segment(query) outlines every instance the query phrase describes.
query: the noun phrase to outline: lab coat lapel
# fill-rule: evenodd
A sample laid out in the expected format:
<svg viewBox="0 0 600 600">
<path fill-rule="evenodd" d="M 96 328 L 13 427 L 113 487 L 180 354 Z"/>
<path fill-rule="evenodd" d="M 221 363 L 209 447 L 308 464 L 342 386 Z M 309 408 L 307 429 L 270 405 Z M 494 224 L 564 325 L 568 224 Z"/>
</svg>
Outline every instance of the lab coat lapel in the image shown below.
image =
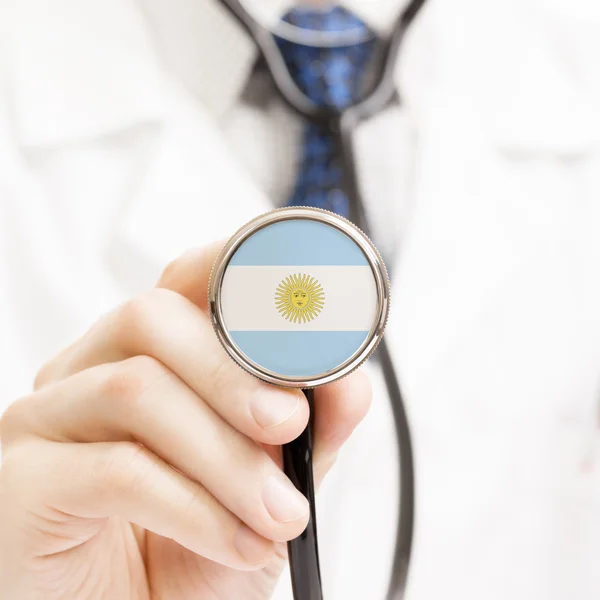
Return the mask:
<svg viewBox="0 0 600 600">
<path fill-rule="evenodd" d="M 115 251 L 113 257 L 117 263 L 128 259 L 138 264 L 140 255 L 151 265 L 164 265 L 187 249 L 227 238 L 246 222 L 273 207 L 236 159 L 220 131 L 207 111 L 198 110 L 198 105 L 183 91 L 179 99 L 173 103 L 173 113 L 155 134 L 154 148 L 148 155 L 138 189 L 134 191 L 130 202 L 123 210 L 114 246 Z M 146 280 L 148 274 L 140 274 Z"/>
<path fill-rule="evenodd" d="M 255 43 L 219 0 L 144 0 L 141 9 L 156 33 L 156 42 L 163 61 L 169 72 L 177 76 L 187 88 L 206 108 L 215 118 L 220 119 L 227 114 L 243 89 L 259 55 Z"/>
<path fill-rule="evenodd" d="M 108 0 L 104 2 L 59 0 L 49 3 L 42 0 L 20 0 L 2 8 L 6 35 L 8 68 L 7 82 L 14 116 L 16 138 L 21 147 L 28 149 L 48 148 L 64 142 L 71 142 L 117 133 L 125 129 L 160 119 L 163 110 L 161 68 L 153 51 L 148 32 L 134 4 L 128 1 Z"/>
<path fill-rule="evenodd" d="M 599 118 L 588 109 L 599 86 L 576 88 L 564 69 L 557 65 L 550 40 L 542 40 L 525 32 L 510 6 L 464 0 L 461 11 L 454 5 L 440 5 L 416 25 L 401 75 L 407 110 L 420 122 L 414 176 L 414 208 L 395 278 L 392 317 L 388 335 L 394 340 L 406 386 L 413 392 L 431 384 L 447 358 L 458 352 L 465 360 L 477 354 L 478 345 L 489 347 L 487 314 L 500 315 L 504 300 L 512 306 L 520 288 L 533 296 L 547 285 L 547 305 L 556 302 L 556 311 L 566 311 L 547 280 L 530 286 L 555 260 L 558 268 L 579 268 L 581 247 L 576 230 L 568 230 L 568 224 L 576 228 L 577 203 L 584 199 L 571 187 L 592 147 L 600 142 Z M 511 40 L 511 52 L 528 58 L 523 66 L 515 56 L 511 72 L 500 68 L 507 35 Z M 443 69 L 443 74 L 427 87 L 422 75 L 428 70 Z M 435 38 L 444 55 L 436 55 L 425 43 Z M 519 90 L 527 82 L 528 98 Z M 480 381 L 483 390 L 490 382 Z M 514 308 L 514 319 L 521 318 Z"/>
<path fill-rule="evenodd" d="M 163 83 L 175 75 L 215 118 L 221 119 L 233 105 L 246 82 L 257 56 L 255 45 L 217 0 L 173 0 L 149 0 L 140 6 L 132 0 L 85 1 L 59 0 L 49 3 L 39 0 L 20 0 L 2 8 L 2 17 L 9 64 L 7 80 L 12 102 L 17 140 L 21 147 L 33 149 L 118 133 L 128 128 L 159 121 L 164 115 Z"/>
<path fill-rule="evenodd" d="M 15 136 L 24 151 L 50 151 L 75 143 L 91 143 L 122 135 L 144 140 L 129 196 L 123 202 L 108 249 L 108 258 L 126 281 L 126 289 L 138 289 L 154 279 L 162 266 L 188 247 L 230 235 L 237 226 L 271 207 L 227 149 L 215 121 L 226 113 L 244 85 L 256 55 L 254 46 L 218 2 L 178 1 L 176 8 L 171 2 L 148 1 L 141 10 L 134 1 L 79 2 L 57 0 L 50 5 L 39 0 L 23 0 L 9 5 L 3 13 L 10 66 L 7 83 L 15 117 Z M 157 18 L 162 21 L 155 40 L 150 31 Z M 182 79 L 182 85 L 174 81 L 170 69 Z M 177 106 L 181 114 L 174 114 L 172 106 Z M 142 274 L 139 264 L 148 266 Z"/>
</svg>

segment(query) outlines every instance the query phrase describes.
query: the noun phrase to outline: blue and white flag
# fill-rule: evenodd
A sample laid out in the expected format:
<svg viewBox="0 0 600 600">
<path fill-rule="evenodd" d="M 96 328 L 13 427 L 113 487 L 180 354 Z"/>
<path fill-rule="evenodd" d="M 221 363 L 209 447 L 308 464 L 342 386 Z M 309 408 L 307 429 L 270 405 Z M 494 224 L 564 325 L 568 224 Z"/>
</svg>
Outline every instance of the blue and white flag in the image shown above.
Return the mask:
<svg viewBox="0 0 600 600">
<path fill-rule="evenodd" d="M 322 374 L 343 364 L 361 348 L 375 322 L 378 304 L 376 282 L 371 268 L 362 250 L 351 238 L 332 226 L 318 221 L 300 219 L 275 222 L 257 231 L 240 246 L 231 259 L 224 274 L 221 290 L 221 305 L 224 325 L 237 346 L 252 362 L 279 375 L 297 377 L 312 377 Z"/>
</svg>

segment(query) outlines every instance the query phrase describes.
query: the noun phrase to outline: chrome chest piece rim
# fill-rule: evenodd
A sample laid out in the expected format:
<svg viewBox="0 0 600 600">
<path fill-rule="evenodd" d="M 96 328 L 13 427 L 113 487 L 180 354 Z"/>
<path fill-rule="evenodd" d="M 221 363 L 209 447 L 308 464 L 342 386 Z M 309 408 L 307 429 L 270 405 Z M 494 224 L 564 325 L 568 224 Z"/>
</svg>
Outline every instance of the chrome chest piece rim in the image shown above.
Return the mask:
<svg viewBox="0 0 600 600">
<path fill-rule="evenodd" d="M 362 231 L 349 221 L 331 212 L 315 208 L 301 207 L 292 207 L 273 210 L 257 217 L 239 229 L 227 242 L 214 263 L 209 282 L 208 301 L 211 321 L 217 336 L 225 350 L 238 365 L 261 380 L 284 387 L 310 388 L 326 384 L 346 376 L 361 365 L 373 352 L 382 338 L 389 314 L 390 298 L 390 285 L 386 269 L 381 256 L 372 242 Z M 273 224 L 291 220 L 307 220 L 319 222 L 331 226 L 351 239 L 365 256 L 374 278 L 377 297 L 376 313 L 370 330 L 361 346 L 346 360 L 335 368 L 310 377 L 287 376 L 271 371 L 252 360 L 238 347 L 225 324 L 221 296 L 224 277 L 231 259 L 244 242 L 262 229 Z"/>
</svg>

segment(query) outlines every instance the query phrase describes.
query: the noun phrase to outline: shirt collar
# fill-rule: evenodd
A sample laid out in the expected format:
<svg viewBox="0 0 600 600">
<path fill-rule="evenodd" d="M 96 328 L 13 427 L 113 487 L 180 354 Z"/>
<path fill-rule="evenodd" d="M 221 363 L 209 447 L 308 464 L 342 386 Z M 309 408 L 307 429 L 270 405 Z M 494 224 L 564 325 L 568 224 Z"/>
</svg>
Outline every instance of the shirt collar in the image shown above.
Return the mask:
<svg viewBox="0 0 600 600">
<path fill-rule="evenodd" d="M 125 128 L 160 119 L 164 113 L 164 80 L 175 75 L 218 120 L 227 113 L 244 87 L 258 55 L 253 41 L 217 0 L 146 0 L 138 5 L 134 0 L 79 1 L 75 0 L 19 0 L 8 15 L 7 26 L 10 59 L 8 81 L 18 142 L 25 147 L 37 147 L 117 132 Z M 383 31 L 405 0 L 345 0 L 343 4 L 360 15 L 376 30 Z M 272 16 L 282 14 L 291 4 L 290 0 L 250 0 L 269 11 Z"/>
</svg>

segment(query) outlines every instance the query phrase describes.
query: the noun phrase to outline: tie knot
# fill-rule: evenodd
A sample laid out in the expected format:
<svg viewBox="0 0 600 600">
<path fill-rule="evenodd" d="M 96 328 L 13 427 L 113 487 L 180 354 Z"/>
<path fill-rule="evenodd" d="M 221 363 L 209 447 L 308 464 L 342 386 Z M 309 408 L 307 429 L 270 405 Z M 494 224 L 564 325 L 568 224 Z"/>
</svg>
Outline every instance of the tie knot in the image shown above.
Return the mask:
<svg viewBox="0 0 600 600">
<path fill-rule="evenodd" d="M 336 32 L 356 31 L 358 39 L 366 40 L 350 45 L 329 45 L 325 47 L 319 47 L 279 38 L 277 40 L 283 58 L 292 77 L 301 90 L 317 105 L 341 110 L 358 99 L 363 75 L 374 44 L 370 38 L 368 26 L 358 17 L 342 7 L 335 7 L 325 11 L 320 11 L 301 8 L 292 9 L 283 17 L 283 21 L 301 29 L 327 33 L 334 41 Z"/>
</svg>

